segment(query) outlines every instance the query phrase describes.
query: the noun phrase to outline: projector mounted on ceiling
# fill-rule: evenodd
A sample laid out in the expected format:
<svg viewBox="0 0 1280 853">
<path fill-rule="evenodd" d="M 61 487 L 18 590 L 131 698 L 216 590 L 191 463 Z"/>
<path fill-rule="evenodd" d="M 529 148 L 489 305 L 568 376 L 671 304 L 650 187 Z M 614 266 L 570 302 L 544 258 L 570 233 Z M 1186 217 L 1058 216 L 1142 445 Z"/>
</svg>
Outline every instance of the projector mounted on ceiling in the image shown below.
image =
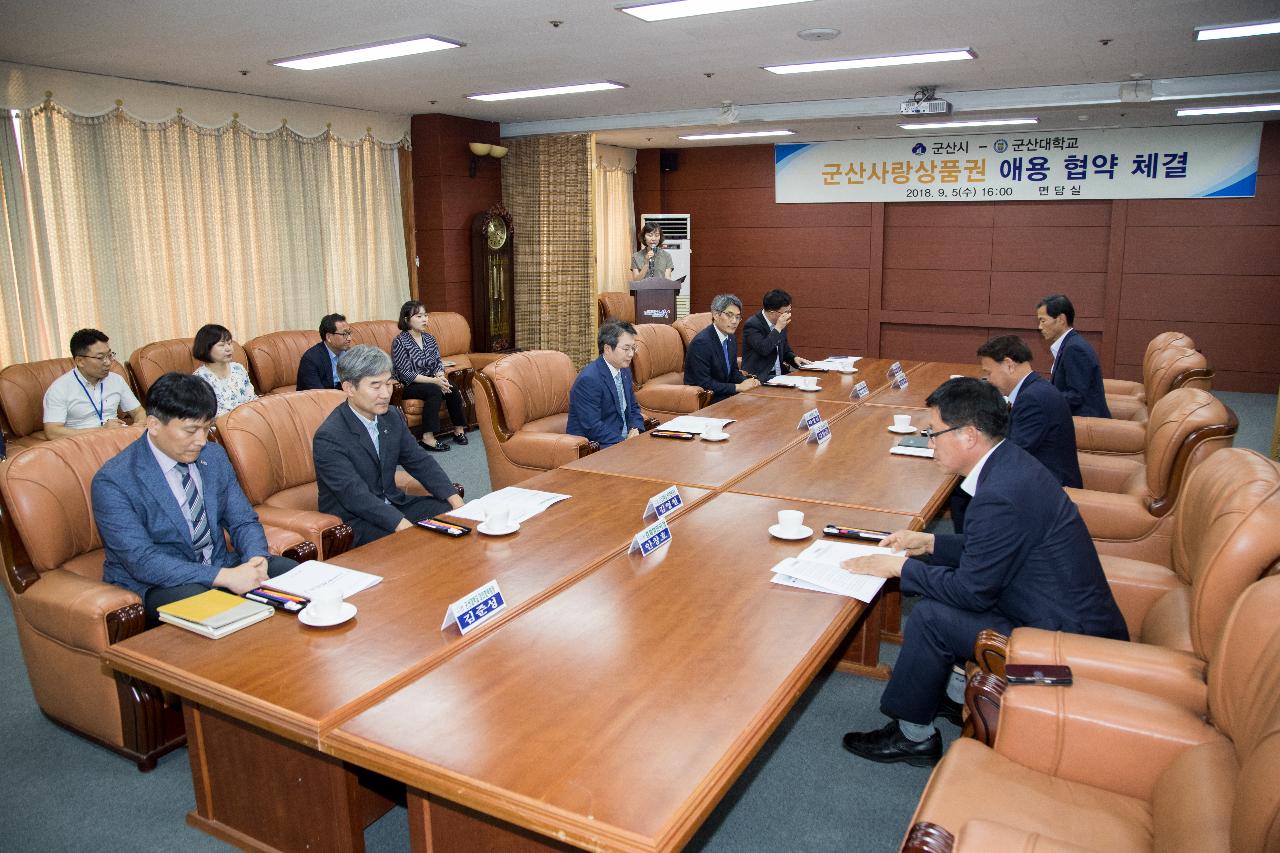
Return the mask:
<svg viewBox="0 0 1280 853">
<path fill-rule="evenodd" d="M 910 99 L 901 103 L 899 112 L 903 115 L 923 115 L 946 114 L 950 112 L 951 107 L 950 103 L 942 99 L 935 98 L 936 87 L 920 87 Z"/>
</svg>

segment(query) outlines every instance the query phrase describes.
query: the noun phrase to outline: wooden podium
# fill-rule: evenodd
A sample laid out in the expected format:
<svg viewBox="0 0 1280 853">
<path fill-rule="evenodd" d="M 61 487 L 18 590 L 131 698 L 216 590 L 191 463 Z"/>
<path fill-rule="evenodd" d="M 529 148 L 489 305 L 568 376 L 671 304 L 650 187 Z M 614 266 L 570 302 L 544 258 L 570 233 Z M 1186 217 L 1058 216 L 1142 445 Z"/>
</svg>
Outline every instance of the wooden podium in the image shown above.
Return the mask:
<svg viewBox="0 0 1280 853">
<path fill-rule="evenodd" d="M 636 323 L 653 323 L 672 324 L 676 318 L 676 297 L 681 288 L 683 279 L 670 279 L 663 277 L 652 277 L 630 282 L 630 290 L 636 302 Z"/>
</svg>

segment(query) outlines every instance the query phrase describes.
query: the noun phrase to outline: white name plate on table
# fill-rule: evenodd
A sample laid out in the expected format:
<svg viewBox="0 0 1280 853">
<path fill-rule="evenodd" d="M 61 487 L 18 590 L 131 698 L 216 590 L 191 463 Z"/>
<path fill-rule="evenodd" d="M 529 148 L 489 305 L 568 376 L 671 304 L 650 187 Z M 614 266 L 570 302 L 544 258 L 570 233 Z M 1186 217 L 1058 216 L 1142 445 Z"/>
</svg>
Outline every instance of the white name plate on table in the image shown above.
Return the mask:
<svg viewBox="0 0 1280 853">
<path fill-rule="evenodd" d="M 865 380 L 855 384 L 850 393 L 850 400 L 859 400 L 868 397 L 871 393 Z"/>
<path fill-rule="evenodd" d="M 797 429 L 804 430 L 808 429 L 822 421 L 821 414 L 816 407 L 803 414 L 798 424 Z"/>
<path fill-rule="evenodd" d="M 451 622 L 456 623 L 463 636 L 493 617 L 507 605 L 495 579 L 450 605 L 441 626 L 441 630 L 447 628 Z"/>
<path fill-rule="evenodd" d="M 634 536 L 627 553 L 639 551 L 642 556 L 646 556 L 671 540 L 671 533 L 666 521 L 661 518 Z"/>
<path fill-rule="evenodd" d="M 886 374 L 891 386 L 899 391 L 908 388 L 908 380 L 900 362 L 895 361 L 889 368 Z"/>
<path fill-rule="evenodd" d="M 828 423 L 824 421 L 821 421 L 809 427 L 809 435 L 806 442 L 821 445 L 829 441 L 831 437 L 831 431 Z"/>
<path fill-rule="evenodd" d="M 677 486 L 673 485 L 650 498 L 646 506 L 642 519 L 653 517 L 660 519 L 683 505 L 682 497 Z"/>
</svg>

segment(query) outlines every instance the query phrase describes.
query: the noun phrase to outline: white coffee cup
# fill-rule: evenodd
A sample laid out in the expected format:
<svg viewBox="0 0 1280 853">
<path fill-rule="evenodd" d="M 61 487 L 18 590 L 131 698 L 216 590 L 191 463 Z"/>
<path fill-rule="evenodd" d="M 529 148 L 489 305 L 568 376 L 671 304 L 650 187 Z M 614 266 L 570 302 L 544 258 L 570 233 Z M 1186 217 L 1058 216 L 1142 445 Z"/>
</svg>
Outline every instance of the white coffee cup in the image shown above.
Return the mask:
<svg viewBox="0 0 1280 853">
<path fill-rule="evenodd" d="M 817 385 L 817 377 L 807 376 L 808 377 L 803 377 L 804 387 L 808 389 L 816 389 Z"/>
<path fill-rule="evenodd" d="M 851 365 L 844 365 L 839 368 L 839 372 L 842 374 L 849 375 L 855 373 L 855 368 Z"/>
<path fill-rule="evenodd" d="M 778 512 L 778 525 L 782 532 L 786 534 L 798 534 L 803 525 L 804 513 L 800 511 L 792 510 L 783 510 Z"/>
<path fill-rule="evenodd" d="M 912 427 L 912 416 L 908 414 L 896 414 L 893 416 L 895 429 L 902 430 L 908 429 Z"/>
<path fill-rule="evenodd" d="M 486 513 L 485 518 L 486 526 L 496 530 L 506 530 L 511 526 L 510 515 L 510 508 L 505 505 L 500 505 L 490 508 Z"/>
<path fill-rule="evenodd" d="M 314 618 L 320 621 L 328 621 L 336 618 L 340 615 L 343 599 L 338 589 L 323 588 L 314 592 L 311 596 L 311 602 L 307 609 Z"/>
</svg>

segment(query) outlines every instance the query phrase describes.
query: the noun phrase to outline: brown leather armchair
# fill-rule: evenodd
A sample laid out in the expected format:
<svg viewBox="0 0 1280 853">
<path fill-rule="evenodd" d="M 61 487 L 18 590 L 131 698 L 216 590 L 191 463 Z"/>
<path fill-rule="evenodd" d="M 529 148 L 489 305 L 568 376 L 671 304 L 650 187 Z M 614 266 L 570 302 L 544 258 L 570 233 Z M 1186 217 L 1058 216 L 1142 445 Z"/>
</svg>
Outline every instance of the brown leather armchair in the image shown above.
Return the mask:
<svg viewBox="0 0 1280 853">
<path fill-rule="evenodd" d="M 202 364 L 192 356 L 193 338 L 165 340 L 149 343 L 135 350 L 129 359 L 129 369 L 140 398 L 145 402 L 145 397 L 151 385 L 161 376 L 169 372 L 191 373 Z M 233 359 L 249 370 L 249 359 L 244 349 L 239 343 L 232 341 Z"/>
<path fill-rule="evenodd" d="M 1003 661 L 1019 664 L 1067 664 L 1076 676 L 1155 694 L 1199 713 L 1207 713 L 1206 661 L 1212 661 L 1229 612 L 1244 590 L 1280 563 L 1280 466 L 1251 450 L 1228 447 L 1192 472 L 1174 514 L 1172 547 L 1164 559 L 1154 563 L 1104 555 L 1101 561 L 1134 643 L 1020 627 L 1007 638 L 985 631 L 975 658 L 991 673 L 1003 677 Z M 1007 643 L 1004 654 L 993 650 Z"/>
<path fill-rule="evenodd" d="M 711 312 L 701 312 L 703 313 L 690 314 L 676 321 L 672 325 L 679 333 L 682 339 L 683 346 L 686 350 L 694 337 L 713 322 Z"/>
<path fill-rule="evenodd" d="M 1066 488 L 1080 511 L 1099 552 L 1159 562 L 1169 551 L 1174 507 L 1185 480 L 1200 462 L 1216 451 L 1231 446 L 1239 424 L 1234 413 L 1218 399 L 1204 390 L 1186 388 L 1171 390 L 1156 405 L 1146 426 L 1144 453 L 1141 458 L 1079 453 L 1084 489 Z"/>
<path fill-rule="evenodd" d="M 9 365 L 0 371 L 0 427 L 4 430 L 8 446 L 8 453 L 11 457 L 19 448 L 33 446 L 48 441 L 43 431 L 43 398 L 50 385 L 59 377 L 74 368 L 74 360 L 68 357 Z M 115 361 L 111 368 L 133 386 L 127 368 L 123 363 Z"/>
<path fill-rule="evenodd" d="M 1128 688 L 1081 679 L 1066 687 L 1011 685 L 1003 693 L 993 748 L 967 738 L 955 742 L 935 770 L 918 807 L 904 850 L 961 850 L 1224 851 L 1266 853 L 1280 849 L 1280 702 L 1280 619 L 1280 576 L 1257 582 L 1239 599 L 1228 621 L 1208 679 L 1208 720 L 1188 709 Z"/>
<path fill-rule="evenodd" d="M 597 295 L 598 323 L 602 324 L 609 320 L 615 320 L 634 324 L 636 320 L 635 299 L 630 292 L 605 292 Z"/>
<path fill-rule="evenodd" d="M 1111 418 L 1073 417 L 1078 451 L 1120 455 L 1141 456 L 1145 442 L 1146 423 L 1149 419 L 1149 407 L 1153 407 L 1170 391 L 1182 387 L 1199 388 L 1208 391 L 1212 383 L 1213 373 L 1203 355 L 1197 351 L 1180 347 L 1165 347 L 1151 358 L 1151 371 L 1147 374 L 1145 403 L 1135 398 L 1123 398 L 1124 402 L 1117 402 L 1111 411 Z"/>
<path fill-rule="evenodd" d="M 699 387 L 683 384 L 683 366 L 685 349 L 678 331 L 668 324 L 641 324 L 637 326 L 636 351 L 631 366 L 636 398 L 644 415 L 662 422 L 681 414 L 691 413 L 710 404 L 711 392 Z"/>
<path fill-rule="evenodd" d="M 166 703 L 158 689 L 129 678 L 117 678 L 104 668 L 99 656 L 107 646 L 145 630 L 145 612 L 137 594 L 102 580 L 104 553 L 92 512 L 91 480 L 102 465 L 141 435 L 141 427 L 92 432 L 44 443 L 19 452 L 0 468 L 0 491 L 11 522 L 4 525 L 6 584 L 33 693 L 42 711 L 55 722 L 134 761 L 142 771 L 153 769 L 157 758 L 184 742 L 181 712 L 174 703 Z M 264 526 L 271 551 L 303 561 L 317 556 L 314 544 L 286 531 Z M 30 564 L 13 564 L 10 535 L 20 537 Z"/>
<path fill-rule="evenodd" d="M 476 402 L 493 490 L 514 485 L 540 472 L 556 468 L 599 449 L 599 445 L 583 437 L 566 434 L 569 394 L 576 376 L 572 363 L 566 354 L 550 350 L 532 350 L 509 355 L 476 372 L 475 379 L 480 388 Z"/>
<path fill-rule="evenodd" d="M 298 367 L 303 353 L 320 341 L 318 332 L 311 330 L 291 330 L 273 332 L 253 338 L 243 345 L 248 358 L 251 377 L 254 385 L 262 395 L 290 392 L 296 389 Z"/>
<path fill-rule="evenodd" d="M 1142 379 L 1137 381 L 1116 379 L 1104 379 L 1104 391 L 1110 407 L 1112 397 L 1121 398 L 1134 398 L 1141 402 L 1145 402 L 1145 380 L 1152 357 L 1158 352 L 1169 346 L 1179 346 L 1195 350 L 1194 341 L 1184 333 L 1176 331 L 1168 331 L 1158 335 L 1150 341 L 1144 354 L 1142 369 Z"/>
</svg>

